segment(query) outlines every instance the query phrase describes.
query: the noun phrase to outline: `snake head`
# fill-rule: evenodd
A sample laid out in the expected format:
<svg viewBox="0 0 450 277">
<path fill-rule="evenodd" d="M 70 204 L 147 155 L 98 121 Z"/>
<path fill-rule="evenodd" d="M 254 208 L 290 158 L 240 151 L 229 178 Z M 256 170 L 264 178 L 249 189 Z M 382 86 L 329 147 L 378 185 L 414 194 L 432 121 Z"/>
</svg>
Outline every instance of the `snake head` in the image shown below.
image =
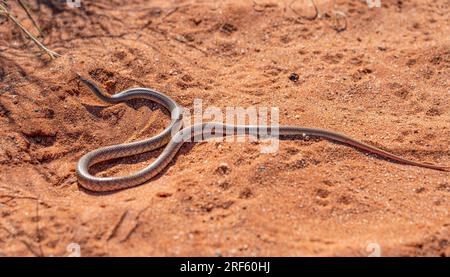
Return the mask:
<svg viewBox="0 0 450 277">
<path fill-rule="evenodd" d="M 88 87 L 97 95 L 104 95 L 103 91 L 102 93 L 101 91 L 94 82 L 85 78 L 81 75 L 79 73 L 75 73 L 78 79 L 82 82 Z"/>
<path fill-rule="evenodd" d="M 89 86 L 90 82 L 91 84 L 92 82 L 88 80 L 78 73 L 75 73 L 77 78 L 84 83 Z"/>
<path fill-rule="evenodd" d="M 105 102 L 110 103 L 116 103 L 119 102 L 109 95 L 104 93 L 94 82 L 85 78 L 78 73 L 75 73 L 78 79 L 84 83 L 98 98 Z"/>
</svg>

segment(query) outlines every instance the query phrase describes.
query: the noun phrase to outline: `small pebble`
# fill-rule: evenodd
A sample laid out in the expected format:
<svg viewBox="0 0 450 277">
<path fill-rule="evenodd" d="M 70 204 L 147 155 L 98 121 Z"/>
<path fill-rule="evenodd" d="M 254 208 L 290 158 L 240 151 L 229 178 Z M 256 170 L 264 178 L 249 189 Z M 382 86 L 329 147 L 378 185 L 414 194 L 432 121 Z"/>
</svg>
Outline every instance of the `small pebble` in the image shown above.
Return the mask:
<svg viewBox="0 0 450 277">
<path fill-rule="evenodd" d="M 158 197 L 165 198 L 172 196 L 172 193 L 168 192 L 159 192 L 156 194 Z"/>
<path fill-rule="evenodd" d="M 296 73 L 291 73 L 291 75 L 289 77 L 290 80 L 294 82 L 297 82 L 299 79 L 299 75 Z"/>
<path fill-rule="evenodd" d="M 421 193 L 425 191 L 426 190 L 425 187 L 419 187 L 412 190 L 417 193 Z"/>
</svg>

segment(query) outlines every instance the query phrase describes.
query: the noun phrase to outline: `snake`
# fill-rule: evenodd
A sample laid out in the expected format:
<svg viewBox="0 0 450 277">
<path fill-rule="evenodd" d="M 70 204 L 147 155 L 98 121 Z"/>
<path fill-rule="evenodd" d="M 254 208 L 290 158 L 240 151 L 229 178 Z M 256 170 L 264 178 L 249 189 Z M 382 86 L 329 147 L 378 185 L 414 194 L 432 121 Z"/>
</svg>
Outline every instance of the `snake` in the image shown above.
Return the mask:
<svg viewBox="0 0 450 277">
<path fill-rule="evenodd" d="M 92 81 L 77 74 L 78 79 L 83 83 L 101 100 L 109 104 L 115 104 L 133 99 L 147 99 L 162 105 L 171 115 L 170 124 L 160 133 L 152 137 L 143 140 L 98 148 L 82 156 L 78 161 L 76 171 L 79 183 L 83 187 L 89 191 L 100 192 L 116 191 L 133 187 L 145 183 L 163 171 L 173 159 L 183 144 L 195 137 L 203 135 L 206 130 L 214 129 L 214 136 L 225 136 L 243 134 L 257 137 L 263 132 L 268 136 L 311 136 L 338 142 L 398 163 L 442 171 L 450 171 L 450 167 L 410 160 L 379 148 L 365 143 L 343 134 L 330 130 L 297 126 L 232 125 L 216 122 L 200 123 L 183 127 L 182 114 L 182 108 L 171 98 L 165 94 L 149 88 L 131 88 L 112 95 L 106 94 Z M 110 160 L 139 154 L 161 148 L 165 147 L 157 158 L 146 167 L 129 175 L 109 177 L 99 177 L 91 174 L 89 170 L 93 165 Z"/>
</svg>

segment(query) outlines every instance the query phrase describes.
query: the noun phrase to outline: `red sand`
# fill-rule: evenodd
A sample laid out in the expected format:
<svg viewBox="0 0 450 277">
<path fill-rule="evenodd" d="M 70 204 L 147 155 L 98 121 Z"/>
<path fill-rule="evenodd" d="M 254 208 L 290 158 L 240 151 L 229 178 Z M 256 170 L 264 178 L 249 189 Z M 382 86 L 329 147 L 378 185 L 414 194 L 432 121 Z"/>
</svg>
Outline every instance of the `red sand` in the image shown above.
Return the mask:
<svg viewBox="0 0 450 277">
<path fill-rule="evenodd" d="M 204 106 L 280 107 L 280 124 L 311 126 L 336 130 L 411 159 L 450 165 L 449 121 L 450 25 L 448 1 L 382 0 L 382 8 L 369 9 L 363 1 L 338 1 L 335 9 L 330 1 L 317 1 L 322 16 L 314 20 L 305 19 L 315 13 L 306 1 L 299 0 L 289 7 L 289 1 L 189 1 L 82 1 L 82 8 L 72 9 L 32 5 L 32 11 L 45 31 L 45 45 L 63 55 L 52 62 L 10 22 L 0 18 L 0 254 L 8 256 L 67 256 L 70 243 L 80 244 L 81 256 L 137 256 L 222 255 L 227 256 L 370 255 L 367 245 L 377 243 L 383 256 L 425 255 L 450 256 L 449 173 L 392 163 L 342 145 L 315 139 L 280 142 L 280 151 L 274 154 L 260 154 L 258 145 L 250 143 L 190 143 L 185 145 L 164 174 L 138 187 L 110 194 L 94 194 L 80 188 L 74 171 L 77 160 L 85 153 L 98 147 L 151 136 L 162 130 L 169 120 L 167 112 L 145 100 L 107 107 L 75 79 L 75 71 L 90 77 L 111 93 L 135 86 L 151 87 L 164 92 L 186 107 L 192 107 L 194 98 L 202 98 Z M 127 174 L 148 164 L 159 152 L 155 151 L 95 167 L 105 175 Z M 347 29 L 337 33 L 333 16 L 336 9 L 346 13 Z M 19 8 L 12 6 L 13 10 L 27 27 L 33 27 Z M 288 79 L 293 71 L 299 75 L 297 83 Z M 221 173 L 216 169 L 226 162 L 228 169 Z"/>
</svg>

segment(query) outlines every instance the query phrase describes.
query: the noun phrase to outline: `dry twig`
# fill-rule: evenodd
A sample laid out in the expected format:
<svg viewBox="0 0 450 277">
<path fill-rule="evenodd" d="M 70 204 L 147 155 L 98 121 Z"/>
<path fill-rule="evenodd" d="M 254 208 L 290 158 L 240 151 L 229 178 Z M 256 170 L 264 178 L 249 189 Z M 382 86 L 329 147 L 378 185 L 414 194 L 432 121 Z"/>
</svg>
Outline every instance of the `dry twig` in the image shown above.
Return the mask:
<svg viewBox="0 0 450 277">
<path fill-rule="evenodd" d="M 27 6 L 21 1 L 23 0 L 18 0 L 19 5 L 20 5 L 27 15 L 29 19 L 30 19 L 34 26 L 37 30 L 39 34 L 40 37 L 44 37 L 43 36 L 41 29 L 38 24 L 33 17 L 30 12 Z"/>
<path fill-rule="evenodd" d="M 11 14 L 5 6 L 4 1 L 0 1 L 0 14 L 4 14 L 16 24 L 33 42 L 40 48 L 49 55 L 51 59 L 55 59 L 57 57 L 61 56 L 61 55 L 51 50 L 46 47 L 32 34 Z"/>
</svg>

